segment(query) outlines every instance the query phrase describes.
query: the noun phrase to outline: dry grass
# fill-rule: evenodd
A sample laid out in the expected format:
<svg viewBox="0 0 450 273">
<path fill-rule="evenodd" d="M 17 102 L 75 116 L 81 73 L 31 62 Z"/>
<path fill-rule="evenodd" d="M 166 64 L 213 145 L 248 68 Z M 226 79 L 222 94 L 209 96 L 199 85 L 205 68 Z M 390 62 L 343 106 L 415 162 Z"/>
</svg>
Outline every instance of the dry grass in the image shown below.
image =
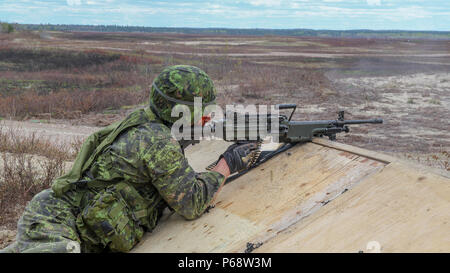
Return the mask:
<svg viewBox="0 0 450 273">
<path fill-rule="evenodd" d="M 11 129 L 6 130 L 0 126 L 0 152 L 1 156 L 0 161 L 0 197 L 0 226 L 11 228 L 15 228 L 16 223 L 27 203 L 39 192 L 50 187 L 54 179 L 60 176 L 65 172 L 66 160 L 73 160 L 79 148 L 79 144 L 73 144 L 78 147 L 66 147 L 62 145 L 56 145 L 46 140 L 39 138 L 34 134 L 28 136 L 20 135 L 17 130 Z"/>
<path fill-rule="evenodd" d="M 53 179 L 63 174 L 64 168 L 64 161 L 60 158 L 55 157 L 51 159 L 39 160 L 33 155 L 21 154 L 2 154 L 3 167 L 0 173 L 0 225 L 12 227 L 17 221 L 27 203 L 35 195 L 41 191 L 50 187 L 52 183 Z M 36 167 L 37 163 L 39 168 Z"/>
<path fill-rule="evenodd" d="M 127 52 L 127 55 L 94 49 L 84 50 L 71 50 L 52 48 L 28 48 L 14 45 L 0 47 L 0 116 L 19 119 L 45 114 L 53 118 L 64 118 L 68 119 L 79 118 L 81 114 L 100 112 L 107 109 L 120 109 L 121 106 L 138 104 L 146 101 L 148 96 L 148 87 L 155 74 L 159 71 L 162 63 L 161 58 L 143 55 L 140 51 Z"/>
<path fill-rule="evenodd" d="M 35 92 L 31 92 L 10 96 L 0 97 L 0 115 L 9 118 L 23 118 L 45 114 L 51 118 L 79 118 L 81 114 L 85 114 L 91 112 L 100 112 L 106 109 L 117 109 L 125 105 L 133 105 L 141 103 L 146 100 L 148 91 L 144 90 L 133 91 L 113 90 L 85 91 L 74 92 L 64 91 L 42 95 Z"/>
</svg>

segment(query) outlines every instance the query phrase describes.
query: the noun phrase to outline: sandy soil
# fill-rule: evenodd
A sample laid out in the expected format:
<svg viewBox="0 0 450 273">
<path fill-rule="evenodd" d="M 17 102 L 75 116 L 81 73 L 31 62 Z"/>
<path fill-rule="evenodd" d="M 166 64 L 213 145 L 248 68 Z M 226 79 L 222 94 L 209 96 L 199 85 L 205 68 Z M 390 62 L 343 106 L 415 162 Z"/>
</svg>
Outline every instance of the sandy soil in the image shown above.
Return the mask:
<svg viewBox="0 0 450 273">
<path fill-rule="evenodd" d="M 450 125 L 450 83 L 450 73 L 444 73 L 426 74 L 420 73 L 418 74 L 387 77 L 369 77 L 341 79 L 338 82 L 355 87 L 366 92 L 367 101 L 353 106 L 350 111 L 354 116 L 381 116 L 386 120 L 382 130 L 376 130 L 378 137 L 383 138 L 392 145 L 388 145 L 392 151 L 408 152 L 412 145 L 421 145 L 410 150 L 426 152 L 437 152 L 443 149 L 447 151 L 450 146 L 450 133 L 448 129 Z"/>
<path fill-rule="evenodd" d="M 79 140 L 84 139 L 90 134 L 94 132 L 101 127 L 77 126 L 73 126 L 68 124 L 60 123 L 38 122 L 40 121 L 22 121 L 2 120 L 0 122 L 0 126 L 6 129 L 10 128 L 14 130 L 22 135 L 27 136 L 34 134 L 38 137 L 49 139 L 53 142 L 57 144 L 63 143 L 68 145 L 73 142 Z"/>
<path fill-rule="evenodd" d="M 301 52 L 278 51 L 255 53 L 210 53 L 192 52 L 174 51 L 152 50 L 145 50 L 147 53 L 169 55 L 185 55 L 208 56 L 215 56 L 238 57 L 300 57 L 323 58 L 329 58 L 360 57 L 373 57 L 373 54 L 362 54 L 361 52 L 349 53 L 323 53 Z M 444 53 L 440 54 L 415 54 L 414 57 L 427 57 L 431 58 L 444 57 L 450 57 L 450 54 Z M 125 51 L 131 51 L 131 49 L 124 48 L 110 47 L 106 47 L 103 46 L 99 47 L 95 47 L 93 48 L 106 50 Z M 384 54 L 380 53 L 375 55 L 378 57 L 399 57 L 410 56 L 407 54 Z M 447 65 L 449 64 L 443 63 L 438 63 L 443 65 Z M 183 42 L 183 44 L 187 44 L 189 42 Z M 238 45 L 237 43 L 235 44 L 229 44 L 232 45 Z"/>
<path fill-rule="evenodd" d="M 14 230 L 0 230 L 0 249 L 2 249 L 9 245 L 13 242 L 15 241 L 15 239 L 17 232 Z"/>
</svg>

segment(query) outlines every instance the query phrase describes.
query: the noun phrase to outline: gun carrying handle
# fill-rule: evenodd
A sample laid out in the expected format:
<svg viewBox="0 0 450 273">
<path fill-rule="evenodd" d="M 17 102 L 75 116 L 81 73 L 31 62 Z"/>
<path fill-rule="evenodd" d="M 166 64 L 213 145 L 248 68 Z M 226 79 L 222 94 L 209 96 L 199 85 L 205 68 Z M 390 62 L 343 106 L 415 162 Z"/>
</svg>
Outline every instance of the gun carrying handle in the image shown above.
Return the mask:
<svg viewBox="0 0 450 273">
<path fill-rule="evenodd" d="M 289 109 L 293 109 L 289 118 L 289 122 L 290 121 L 296 109 L 297 105 L 295 104 L 280 104 L 276 105 L 276 108 L 280 110 Z"/>
<path fill-rule="evenodd" d="M 276 108 L 280 110 L 289 109 L 294 109 L 298 106 L 295 104 L 280 104 L 276 105 Z"/>
</svg>

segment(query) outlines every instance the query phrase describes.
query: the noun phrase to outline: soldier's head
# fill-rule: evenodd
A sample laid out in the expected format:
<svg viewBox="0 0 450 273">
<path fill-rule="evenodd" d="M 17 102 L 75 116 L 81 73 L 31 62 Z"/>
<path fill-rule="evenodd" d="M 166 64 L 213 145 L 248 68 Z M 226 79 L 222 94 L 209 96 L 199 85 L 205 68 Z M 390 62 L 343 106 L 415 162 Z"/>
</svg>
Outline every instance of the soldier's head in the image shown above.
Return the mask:
<svg viewBox="0 0 450 273">
<path fill-rule="evenodd" d="M 202 97 L 202 107 L 215 103 L 216 95 L 216 91 L 213 82 L 204 71 L 194 66 L 182 65 L 176 65 L 165 68 L 161 73 L 154 81 L 151 88 L 150 97 L 150 106 L 155 113 L 164 121 L 173 124 L 179 117 L 171 117 L 172 109 L 178 105 L 184 105 L 189 107 L 193 118 L 194 112 L 194 97 Z"/>
</svg>

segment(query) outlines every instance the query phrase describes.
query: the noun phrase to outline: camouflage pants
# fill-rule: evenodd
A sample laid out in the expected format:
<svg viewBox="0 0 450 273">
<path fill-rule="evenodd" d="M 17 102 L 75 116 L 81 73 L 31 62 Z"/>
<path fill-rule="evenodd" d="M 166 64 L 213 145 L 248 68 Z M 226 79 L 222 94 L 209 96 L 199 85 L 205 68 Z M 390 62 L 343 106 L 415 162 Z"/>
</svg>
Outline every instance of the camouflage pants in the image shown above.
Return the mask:
<svg viewBox="0 0 450 273">
<path fill-rule="evenodd" d="M 148 204 L 134 188 L 122 183 L 117 183 L 97 192 L 86 190 L 66 192 L 62 198 L 56 197 L 51 189 L 45 190 L 35 196 L 26 207 L 18 223 L 18 232 L 15 243 L 0 252 L 40 253 L 45 252 L 57 253 L 78 252 L 126 252 L 132 249 L 140 240 L 145 232 L 143 226 L 152 227 L 157 223 L 149 223 L 150 219 L 157 220 L 158 210 L 147 210 Z"/>
<path fill-rule="evenodd" d="M 18 223 L 18 232 L 15 243 L 1 251 L 5 253 L 11 252 L 32 253 L 43 253 L 47 252 L 56 253 L 80 252 L 80 239 L 77 233 L 76 224 L 76 215 L 74 214 L 73 207 L 67 199 L 63 198 L 56 198 L 52 190 L 48 189 L 36 195 L 29 203 L 26 207 Z"/>
</svg>

